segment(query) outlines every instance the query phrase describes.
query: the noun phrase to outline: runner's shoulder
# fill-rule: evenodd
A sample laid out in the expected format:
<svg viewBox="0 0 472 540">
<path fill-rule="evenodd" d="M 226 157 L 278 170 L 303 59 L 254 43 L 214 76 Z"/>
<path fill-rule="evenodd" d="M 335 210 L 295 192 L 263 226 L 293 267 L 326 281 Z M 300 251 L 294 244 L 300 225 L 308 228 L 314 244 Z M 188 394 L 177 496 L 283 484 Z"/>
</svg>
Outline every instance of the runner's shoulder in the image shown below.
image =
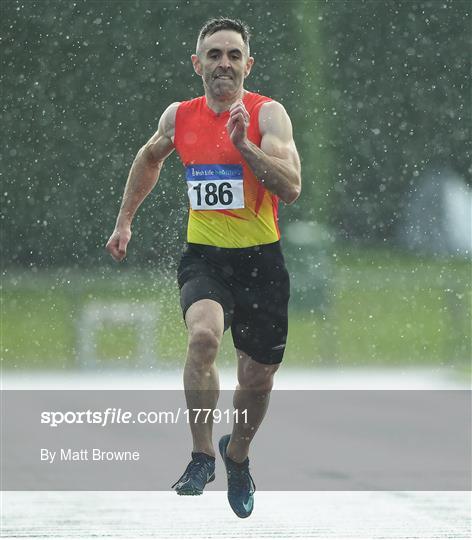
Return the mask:
<svg viewBox="0 0 472 540">
<path fill-rule="evenodd" d="M 279 128 L 285 129 L 291 124 L 289 116 L 284 106 L 277 101 L 271 100 L 262 104 L 259 114 L 259 122 L 261 133 L 281 129 Z"/>
<path fill-rule="evenodd" d="M 160 124 L 165 135 L 170 138 L 173 137 L 175 129 L 175 123 L 176 113 L 179 106 L 181 102 L 174 102 L 167 107 L 163 113 L 160 120 Z"/>
<path fill-rule="evenodd" d="M 263 119 L 267 119 L 275 115 L 288 115 L 286 110 L 284 106 L 279 102 L 275 100 L 271 100 L 269 101 L 265 101 L 262 105 L 260 109 L 260 115 Z"/>
</svg>

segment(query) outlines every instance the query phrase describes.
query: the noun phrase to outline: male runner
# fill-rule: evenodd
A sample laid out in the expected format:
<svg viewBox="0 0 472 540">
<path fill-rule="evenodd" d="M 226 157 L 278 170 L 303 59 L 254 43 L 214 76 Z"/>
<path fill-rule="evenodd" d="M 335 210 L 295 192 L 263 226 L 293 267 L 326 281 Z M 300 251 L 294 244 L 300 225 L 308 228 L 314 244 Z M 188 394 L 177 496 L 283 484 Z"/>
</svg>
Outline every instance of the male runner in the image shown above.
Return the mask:
<svg viewBox="0 0 472 540">
<path fill-rule="evenodd" d="M 219 384 L 215 360 L 224 331 L 230 327 L 238 360 L 238 385 L 234 395 L 234 408 L 239 411 L 247 410 L 247 421 L 234 422 L 232 434 L 221 437 L 219 449 L 227 470 L 229 502 L 234 512 L 241 518 L 249 516 L 253 510 L 255 485 L 249 472 L 249 446 L 267 410 L 274 375 L 283 357 L 287 334 L 287 307 L 289 296 L 289 278 L 280 247 L 277 211 L 279 199 L 290 205 L 298 198 L 301 188 L 300 162 L 293 139 L 290 119 L 281 105 L 267 97 L 244 90 L 243 84 L 254 63 L 249 51 L 249 34 L 247 26 L 239 20 L 221 18 L 208 21 L 200 31 L 195 54 L 191 57 L 194 70 L 203 79 L 204 96 L 184 102 L 171 104 L 162 115 L 157 132 L 138 152 L 130 171 L 115 229 L 107 244 L 107 249 L 116 261 L 124 259 L 131 234 L 131 223 L 137 209 L 156 183 L 165 158 L 176 148 L 185 168 L 190 206 L 186 249 L 179 264 L 178 276 L 183 314 L 188 331 L 188 348 L 184 374 L 184 384 L 188 409 L 215 409 L 219 393 Z M 212 441 L 212 424 L 195 418 L 190 427 L 193 439 L 192 459 L 181 478 L 173 486 L 179 495 L 200 495 L 207 483 L 214 479 L 215 453 Z"/>
</svg>

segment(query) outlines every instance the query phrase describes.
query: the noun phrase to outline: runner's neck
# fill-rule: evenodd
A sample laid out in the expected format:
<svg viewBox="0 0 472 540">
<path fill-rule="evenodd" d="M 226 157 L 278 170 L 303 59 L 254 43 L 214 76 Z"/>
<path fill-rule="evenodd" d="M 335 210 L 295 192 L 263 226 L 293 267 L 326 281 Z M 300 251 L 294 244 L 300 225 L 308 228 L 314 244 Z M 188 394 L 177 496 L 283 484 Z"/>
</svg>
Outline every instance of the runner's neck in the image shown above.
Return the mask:
<svg viewBox="0 0 472 540">
<path fill-rule="evenodd" d="M 247 92 L 246 90 L 242 89 L 240 93 L 235 97 L 229 100 L 219 100 L 211 96 L 206 92 L 205 93 L 206 103 L 209 109 L 213 111 L 216 114 L 220 114 L 229 110 L 233 104 L 242 99 L 243 99 Z"/>
</svg>

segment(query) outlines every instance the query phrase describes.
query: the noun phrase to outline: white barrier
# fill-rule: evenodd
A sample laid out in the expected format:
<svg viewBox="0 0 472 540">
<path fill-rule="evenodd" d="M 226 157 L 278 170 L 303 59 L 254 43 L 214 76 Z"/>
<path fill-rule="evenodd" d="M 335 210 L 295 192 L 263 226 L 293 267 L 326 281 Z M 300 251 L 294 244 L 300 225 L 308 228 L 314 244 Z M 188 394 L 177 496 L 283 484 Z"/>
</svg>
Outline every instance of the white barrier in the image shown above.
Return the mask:
<svg viewBox="0 0 472 540">
<path fill-rule="evenodd" d="M 81 368 L 97 368 L 100 364 L 100 360 L 97 355 L 97 340 L 98 332 L 103 331 L 104 326 L 123 325 L 134 327 L 136 334 L 136 350 L 133 354 L 133 367 L 148 367 L 155 362 L 156 353 L 154 345 L 155 341 L 155 335 L 158 319 L 158 307 L 156 303 L 152 302 L 139 303 L 119 302 L 106 303 L 94 301 L 85 304 L 77 324 L 77 355 L 78 363 Z M 123 367 L 130 364 L 118 359 L 112 363 L 114 367 Z"/>
</svg>

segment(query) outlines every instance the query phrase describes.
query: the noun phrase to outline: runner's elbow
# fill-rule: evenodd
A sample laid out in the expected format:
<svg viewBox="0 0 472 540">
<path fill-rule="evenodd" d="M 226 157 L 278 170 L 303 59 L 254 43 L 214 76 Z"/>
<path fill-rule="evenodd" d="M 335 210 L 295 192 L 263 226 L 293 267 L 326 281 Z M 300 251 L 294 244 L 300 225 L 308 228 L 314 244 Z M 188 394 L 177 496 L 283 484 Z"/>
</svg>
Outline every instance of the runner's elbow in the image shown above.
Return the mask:
<svg viewBox="0 0 472 540">
<path fill-rule="evenodd" d="M 290 205 L 294 203 L 299 197 L 301 192 L 301 186 L 299 185 L 293 185 L 295 186 L 290 186 L 282 200 L 283 200 L 285 204 Z"/>
</svg>

